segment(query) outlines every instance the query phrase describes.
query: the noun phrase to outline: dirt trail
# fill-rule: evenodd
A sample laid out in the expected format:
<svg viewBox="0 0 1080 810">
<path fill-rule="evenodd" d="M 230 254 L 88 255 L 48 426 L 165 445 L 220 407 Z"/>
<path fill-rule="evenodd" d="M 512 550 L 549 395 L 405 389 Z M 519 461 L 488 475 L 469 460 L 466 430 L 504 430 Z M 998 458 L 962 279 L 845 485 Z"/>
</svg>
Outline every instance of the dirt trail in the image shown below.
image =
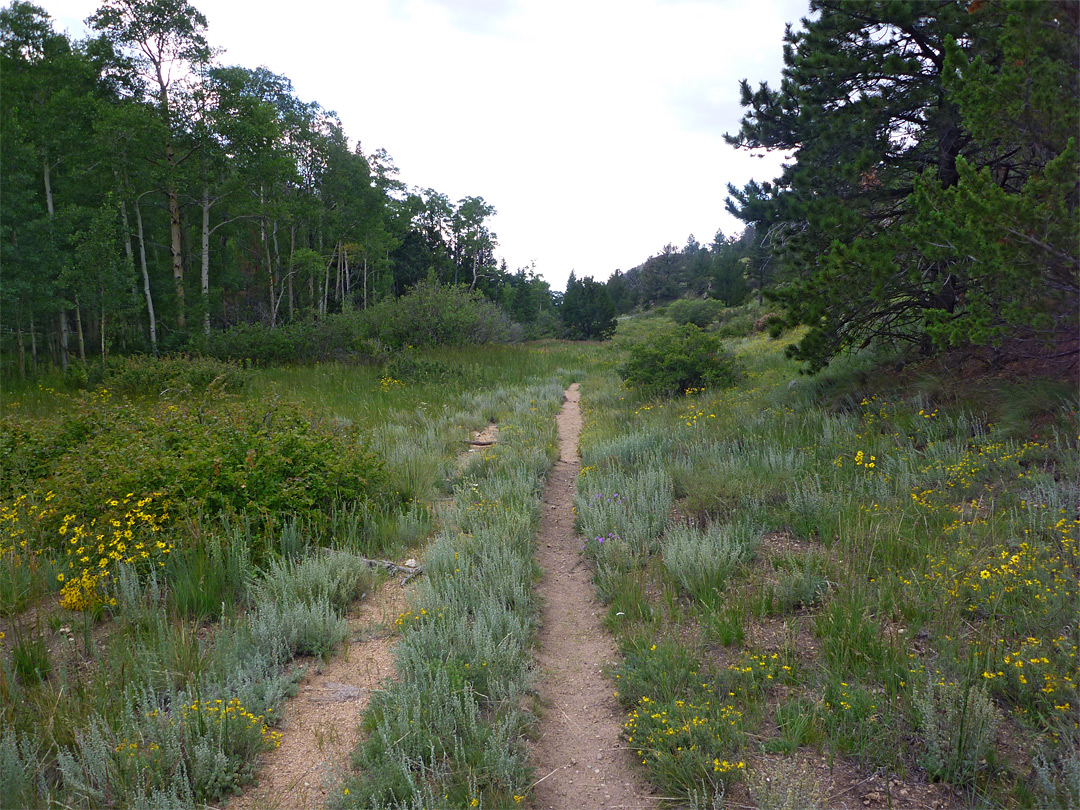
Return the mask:
<svg viewBox="0 0 1080 810">
<path fill-rule="evenodd" d="M 359 719 L 373 691 L 395 673 L 391 650 L 393 622 L 405 608 L 404 590 L 398 580 L 390 580 L 349 613 L 349 647 L 321 664 L 316 659 L 308 662 L 308 672 L 300 683 L 297 696 L 287 702 L 284 711 L 281 746 L 262 757 L 258 784 L 226 803 L 227 810 L 310 810 L 325 806 L 328 786 L 335 784 L 334 774 L 347 766 L 349 754 L 360 741 Z"/>
<path fill-rule="evenodd" d="M 538 690 L 546 710 L 531 757 L 539 781 L 534 785 L 533 806 L 545 810 L 579 810 L 583 808 L 652 808 L 656 805 L 643 781 L 633 769 L 632 753 L 619 738 L 624 716 L 614 697 L 612 684 L 601 672 L 601 666 L 617 657 L 617 647 L 599 623 L 604 607 L 596 600 L 590 574 L 580 555 L 580 541 L 574 531 L 572 505 L 579 466 L 577 444 L 582 424 L 577 383 L 567 390 L 565 404 L 558 417 L 560 456 L 546 486 L 536 560 L 544 572 L 538 587 L 544 601 L 537 658 L 540 670 Z"/>
<path fill-rule="evenodd" d="M 282 740 L 279 748 L 260 757 L 258 782 L 227 802 L 224 810 L 312 810 L 326 806 L 327 788 L 337 782 L 336 774 L 348 767 L 349 754 L 360 742 L 359 722 L 372 692 L 395 674 L 392 646 L 397 640 L 392 631 L 394 621 L 406 608 L 405 590 L 397 580 L 384 582 L 371 597 L 350 609 L 348 647 L 334 654 L 326 661 L 308 660 L 308 672 L 299 684 L 298 694 L 285 703 L 281 726 Z M 459 457 L 459 466 L 464 466 L 473 452 L 498 442 L 498 426 L 490 424 L 480 431 L 473 431 L 468 450 Z"/>
</svg>

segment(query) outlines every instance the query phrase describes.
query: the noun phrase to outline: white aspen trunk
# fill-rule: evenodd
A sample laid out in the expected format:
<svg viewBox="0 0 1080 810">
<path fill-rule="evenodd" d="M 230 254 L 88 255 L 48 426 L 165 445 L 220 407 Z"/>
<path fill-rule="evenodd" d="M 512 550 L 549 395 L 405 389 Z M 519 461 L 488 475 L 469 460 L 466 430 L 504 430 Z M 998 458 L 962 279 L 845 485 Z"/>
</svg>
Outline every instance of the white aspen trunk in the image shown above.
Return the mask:
<svg viewBox="0 0 1080 810">
<path fill-rule="evenodd" d="M 67 319 L 67 314 L 65 310 L 61 310 L 58 314 L 59 338 L 59 344 L 61 367 L 63 371 L 67 371 L 69 363 L 68 349 L 69 339 L 69 333 Z"/>
<path fill-rule="evenodd" d="M 368 298 L 367 294 L 368 288 L 368 260 L 366 251 L 363 258 L 363 302 L 362 307 L 365 311 L 368 306 Z"/>
<path fill-rule="evenodd" d="M 277 296 L 276 293 L 276 282 L 270 250 L 269 243 L 266 239 L 264 228 L 263 235 L 263 239 L 264 251 L 267 263 L 270 300 L 270 328 L 274 328 L 276 324 Z"/>
<path fill-rule="evenodd" d="M 16 332 L 18 355 L 18 364 L 20 379 L 25 380 L 26 376 L 25 349 L 23 334 L 21 327 L 21 317 L 17 318 Z"/>
<path fill-rule="evenodd" d="M 278 238 L 278 223 L 276 219 L 272 221 L 271 236 L 271 242 L 273 249 L 273 259 L 271 268 L 272 278 L 276 288 L 274 311 L 272 316 L 275 323 L 280 309 L 280 305 L 285 293 L 283 288 L 284 284 L 284 280 L 281 274 L 281 259 Z"/>
<path fill-rule="evenodd" d="M 79 350 L 79 356 L 82 363 L 85 364 L 86 359 L 84 335 L 81 316 L 81 306 L 77 298 L 75 311 L 76 317 L 77 334 Z"/>
<path fill-rule="evenodd" d="M 32 368 L 36 374 L 37 366 L 37 360 L 38 354 L 35 323 L 33 313 L 31 313 L 30 318 L 31 357 L 32 363 Z"/>
<path fill-rule="evenodd" d="M 209 338 L 210 334 L 209 289 L 209 280 L 210 208 L 209 187 L 204 178 L 201 203 L 202 211 L 201 256 L 200 276 L 202 303 L 204 311 L 203 318 L 203 330 L 205 337 Z"/>
<path fill-rule="evenodd" d="M 146 255 L 144 232 L 140 206 L 137 197 L 134 203 L 141 270 L 143 282 L 144 294 L 147 307 L 149 323 L 149 333 L 153 354 L 158 355 L 156 320 L 150 285 Z"/>
<path fill-rule="evenodd" d="M 104 367 L 106 360 L 106 320 L 104 302 L 104 292 L 102 289 L 101 300 L 100 325 L 100 343 L 102 366 Z"/>
<path fill-rule="evenodd" d="M 267 264 L 267 269 L 269 297 L 269 325 L 271 329 L 275 327 L 275 304 L 276 296 L 274 272 L 266 228 L 266 216 L 260 213 L 260 239 Z M 264 188 L 260 183 L 259 192 L 260 211 L 265 203 Z"/>
<path fill-rule="evenodd" d="M 55 213 L 54 197 L 51 185 L 51 168 L 47 155 L 43 162 L 43 166 L 44 184 L 46 196 L 47 210 L 49 216 L 52 217 Z"/>
<path fill-rule="evenodd" d="M 182 239 L 180 210 L 177 190 L 170 187 L 167 191 L 170 225 L 170 250 L 175 292 L 177 300 L 177 317 L 176 321 L 178 329 L 182 330 L 186 329 L 186 320 L 184 278 L 184 272 L 182 256 Z"/>
<path fill-rule="evenodd" d="M 124 231 L 124 249 L 128 267 L 132 280 L 132 298 L 136 299 L 138 294 L 135 280 L 135 265 L 133 248 L 131 238 L 131 229 L 125 201 L 121 198 L 120 206 Z"/>
<path fill-rule="evenodd" d="M 350 270 L 348 260 L 348 252 L 347 247 L 345 247 L 343 257 L 344 266 L 343 277 L 343 294 L 342 299 L 343 305 L 345 300 L 349 296 L 350 290 Z"/>
<path fill-rule="evenodd" d="M 328 299 L 329 295 L 330 275 L 334 259 L 332 256 L 326 267 L 323 286 L 323 293 L 320 311 L 321 314 L 325 314 L 327 310 Z"/>
<path fill-rule="evenodd" d="M 342 291 L 343 287 L 342 282 L 342 275 L 344 248 L 344 244 L 339 242 L 339 248 L 337 258 L 337 271 L 335 283 L 335 295 L 340 303 L 342 300 Z"/>
<path fill-rule="evenodd" d="M 294 318 L 294 267 L 295 245 L 295 225 L 290 227 L 290 246 L 288 284 L 288 310 L 290 323 Z"/>
</svg>

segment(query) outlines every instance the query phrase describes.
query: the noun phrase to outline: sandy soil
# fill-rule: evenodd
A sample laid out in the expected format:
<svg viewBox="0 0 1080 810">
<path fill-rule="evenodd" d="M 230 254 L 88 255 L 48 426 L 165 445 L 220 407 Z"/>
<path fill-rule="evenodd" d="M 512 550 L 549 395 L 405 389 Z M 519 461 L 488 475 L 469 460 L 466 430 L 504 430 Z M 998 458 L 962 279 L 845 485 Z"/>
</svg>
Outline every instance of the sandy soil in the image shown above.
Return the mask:
<svg viewBox="0 0 1080 810">
<path fill-rule="evenodd" d="M 582 424 L 577 383 L 567 391 L 565 404 L 559 416 L 560 457 L 547 482 L 536 560 L 544 572 L 538 587 L 544 601 L 537 658 L 540 674 L 538 690 L 545 712 L 531 756 L 537 777 L 533 793 L 533 806 L 545 810 L 580 810 L 584 808 L 651 808 L 656 806 L 645 783 L 633 769 L 632 754 L 619 737 L 624 717 L 614 697 L 612 682 L 601 673 L 602 665 L 617 658 L 616 644 L 600 625 L 603 608 L 596 600 L 590 572 L 580 556 L 580 538 L 574 533 L 572 503 L 579 466 L 577 443 Z"/>
<path fill-rule="evenodd" d="M 355 606 L 349 617 L 350 634 L 347 647 L 324 662 L 312 659 L 304 662 L 308 668 L 296 697 L 288 701 L 284 708 L 281 747 L 263 756 L 258 783 L 226 804 L 227 810 L 304 810 L 325 806 L 327 790 L 339 782 L 340 769 L 347 767 L 349 754 L 360 741 L 359 720 L 372 692 L 394 674 L 394 661 L 391 652 L 393 622 L 405 608 L 405 595 L 399 579 L 392 579 L 384 583 L 371 597 Z"/>
</svg>

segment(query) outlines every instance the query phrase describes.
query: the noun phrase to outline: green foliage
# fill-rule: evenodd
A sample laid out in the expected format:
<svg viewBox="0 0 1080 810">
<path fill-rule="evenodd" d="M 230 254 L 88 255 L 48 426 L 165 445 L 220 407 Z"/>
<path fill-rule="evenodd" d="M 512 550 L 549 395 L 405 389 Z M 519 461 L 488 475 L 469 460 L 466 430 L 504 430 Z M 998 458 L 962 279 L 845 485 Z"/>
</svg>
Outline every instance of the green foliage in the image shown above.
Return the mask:
<svg viewBox="0 0 1080 810">
<path fill-rule="evenodd" d="M 385 365 L 385 373 L 391 378 L 404 383 L 438 383 L 463 376 L 462 370 L 438 359 L 425 357 L 414 351 L 406 349 L 393 354 Z"/>
<path fill-rule="evenodd" d="M 688 324 L 704 329 L 716 320 L 724 308 L 724 304 L 719 301 L 708 299 L 680 299 L 671 303 L 667 308 L 667 315 L 678 325 L 682 326 Z"/>
<path fill-rule="evenodd" d="M 269 527 L 287 518 L 303 517 L 319 522 L 334 503 L 365 501 L 387 495 L 388 485 L 382 462 L 355 436 L 335 428 L 303 408 L 279 402 L 252 403 L 217 397 L 210 402 L 185 400 L 155 402 L 146 407 L 111 401 L 108 394 L 94 393 L 74 396 L 69 409 L 39 421 L 4 419 L 0 442 L 6 461 L 5 480 L 10 492 L 52 491 L 50 513 L 37 527 L 43 547 L 58 545 L 61 535 L 53 534 L 66 514 L 83 524 L 112 513 L 107 501 L 134 492 L 138 498 L 158 491 L 171 505 L 178 518 L 191 517 L 198 513 L 251 513 Z"/>
<path fill-rule="evenodd" d="M 502 309 L 484 298 L 482 294 L 463 285 L 449 286 L 429 279 L 420 282 L 406 294 L 395 300 L 383 302 L 363 314 L 361 334 L 365 337 L 374 338 L 389 346 L 400 348 L 407 346 L 424 347 L 439 345 L 458 346 L 477 343 L 507 342 L 510 337 L 510 321 Z"/>
<path fill-rule="evenodd" d="M 994 750 L 1001 713 L 993 703 L 985 687 L 981 685 L 964 688 L 954 682 L 928 682 L 914 692 L 914 703 L 926 745 L 926 767 L 931 774 L 956 784 L 970 784 L 981 765 Z"/>
<path fill-rule="evenodd" d="M 327 315 L 317 320 L 302 320 L 270 328 L 264 325 L 252 323 L 240 324 L 225 330 L 212 332 L 210 336 L 196 341 L 201 351 L 208 355 L 224 360 L 267 366 L 295 363 L 311 363 L 333 360 L 378 358 L 378 346 L 360 339 L 365 330 L 358 312 Z"/>
<path fill-rule="evenodd" d="M 1075 192 L 1080 156 L 1073 139 L 1078 129 L 1076 15 L 1053 3 L 928 4 L 883 1 L 854 6 L 814 3 L 821 15 L 786 35 L 784 77 L 779 89 L 742 87 L 742 104 L 748 111 L 731 143 L 748 148 L 793 149 L 797 155 L 774 184 L 752 182 L 740 191 L 730 187 L 729 209 L 767 235 L 773 258 L 785 266 L 790 278 L 771 295 L 786 307 L 785 324 L 811 327 L 789 353 L 817 372 L 840 352 L 879 343 L 920 347 L 997 347 L 1025 357 L 1074 332 L 1074 301 L 1080 291 Z"/>
<path fill-rule="evenodd" d="M 238 392 L 243 390 L 249 378 L 246 373 L 239 365 L 206 357 L 171 356 L 158 358 L 137 355 L 121 358 L 110 358 L 101 384 L 111 391 L 131 397 L 152 396 L 173 398 L 184 395 L 203 395 L 212 388 L 219 391 Z"/>
<path fill-rule="evenodd" d="M 628 385 L 640 387 L 647 394 L 672 396 L 694 389 L 722 388 L 733 384 L 739 378 L 738 368 L 733 357 L 724 350 L 719 339 L 692 325 L 688 325 L 659 334 L 652 342 L 630 345 L 628 361 L 620 368 L 620 373 Z"/>
<path fill-rule="evenodd" d="M 605 286 L 589 277 L 578 280 L 573 272 L 568 279 L 567 288 L 559 308 L 559 315 L 562 321 L 568 338 L 576 340 L 605 339 L 613 335 L 617 326 L 615 306 Z"/>
</svg>

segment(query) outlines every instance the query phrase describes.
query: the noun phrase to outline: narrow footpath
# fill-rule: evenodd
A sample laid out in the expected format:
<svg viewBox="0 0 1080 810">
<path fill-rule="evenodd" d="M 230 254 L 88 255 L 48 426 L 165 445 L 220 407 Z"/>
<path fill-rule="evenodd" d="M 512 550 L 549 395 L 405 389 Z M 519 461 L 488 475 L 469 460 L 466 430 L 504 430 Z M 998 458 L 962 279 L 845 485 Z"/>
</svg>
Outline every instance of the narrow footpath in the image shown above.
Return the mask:
<svg viewBox="0 0 1080 810">
<path fill-rule="evenodd" d="M 656 804 L 642 778 L 633 770 L 633 754 L 619 737 L 624 717 L 613 693 L 611 681 L 602 674 L 602 665 L 617 658 L 616 644 L 600 623 L 604 608 L 596 599 L 589 569 L 580 554 L 580 541 L 574 530 L 573 500 L 579 468 L 578 439 L 582 426 L 577 383 L 568 388 L 563 408 L 557 418 L 560 440 L 560 457 L 546 485 L 536 561 L 544 571 L 537 589 L 543 600 L 537 660 L 540 671 L 538 690 L 544 710 L 539 739 L 533 746 L 532 761 L 536 776 L 532 805 L 539 810 L 558 810 L 654 808 Z"/>
<path fill-rule="evenodd" d="M 323 662 L 313 659 L 307 662 L 308 672 L 300 683 L 297 695 L 285 703 L 280 747 L 262 756 L 257 783 L 226 803 L 227 810 L 313 810 L 326 806 L 329 786 L 337 783 L 340 773 L 348 767 L 349 755 L 360 741 L 359 721 L 372 693 L 396 673 L 391 647 L 397 639 L 392 632 L 394 619 L 405 609 L 405 593 L 399 581 L 392 579 L 383 583 L 373 595 L 353 606 L 349 616 L 349 645 Z"/>
</svg>

